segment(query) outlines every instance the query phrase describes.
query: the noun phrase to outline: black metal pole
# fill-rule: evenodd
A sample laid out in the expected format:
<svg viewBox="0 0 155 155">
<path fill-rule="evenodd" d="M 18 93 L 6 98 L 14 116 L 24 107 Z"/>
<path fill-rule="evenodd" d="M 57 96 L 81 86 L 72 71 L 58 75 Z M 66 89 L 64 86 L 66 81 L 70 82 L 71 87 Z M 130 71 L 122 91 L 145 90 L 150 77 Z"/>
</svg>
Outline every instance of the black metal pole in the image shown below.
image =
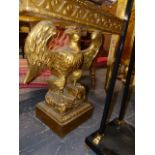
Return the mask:
<svg viewBox="0 0 155 155">
<path fill-rule="evenodd" d="M 114 88 L 116 79 L 117 78 L 117 74 L 119 66 L 121 56 L 122 52 L 125 39 L 127 31 L 129 21 L 130 17 L 133 4 L 133 0 L 128 0 L 127 6 L 126 8 L 124 24 L 124 29 L 121 35 L 120 36 L 119 44 L 117 49 L 115 59 L 114 66 L 111 79 L 108 90 L 107 89 L 107 94 L 106 98 L 105 105 L 102 118 L 101 123 L 99 130 L 99 134 L 103 134 L 105 132 L 108 115 L 112 99 L 113 93 Z"/>
<path fill-rule="evenodd" d="M 135 56 L 135 39 L 133 44 L 131 56 L 128 70 L 127 74 L 126 81 L 124 88 L 123 95 L 121 103 L 120 113 L 119 116 L 119 120 L 122 121 L 125 115 L 127 104 L 127 100 L 129 92 L 130 83 L 133 69 L 134 68 Z"/>
</svg>

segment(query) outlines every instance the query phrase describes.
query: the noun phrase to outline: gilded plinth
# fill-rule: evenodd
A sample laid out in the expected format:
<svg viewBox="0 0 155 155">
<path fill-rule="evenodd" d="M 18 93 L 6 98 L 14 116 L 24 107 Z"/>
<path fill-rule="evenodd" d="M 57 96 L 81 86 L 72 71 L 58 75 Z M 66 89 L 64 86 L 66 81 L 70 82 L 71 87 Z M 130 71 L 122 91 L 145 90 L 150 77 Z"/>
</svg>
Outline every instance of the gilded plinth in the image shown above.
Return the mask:
<svg viewBox="0 0 155 155">
<path fill-rule="evenodd" d="M 55 132 L 60 136 L 62 137 L 64 136 L 83 122 L 85 121 L 92 115 L 93 107 L 86 99 L 85 94 L 85 89 L 82 85 L 78 84 L 76 85 L 78 86 L 71 85 L 67 86 L 62 93 L 57 92 L 59 91 L 49 90 L 47 93 L 45 97 L 45 101 L 38 103 L 36 109 L 36 116 L 47 125 Z"/>
</svg>

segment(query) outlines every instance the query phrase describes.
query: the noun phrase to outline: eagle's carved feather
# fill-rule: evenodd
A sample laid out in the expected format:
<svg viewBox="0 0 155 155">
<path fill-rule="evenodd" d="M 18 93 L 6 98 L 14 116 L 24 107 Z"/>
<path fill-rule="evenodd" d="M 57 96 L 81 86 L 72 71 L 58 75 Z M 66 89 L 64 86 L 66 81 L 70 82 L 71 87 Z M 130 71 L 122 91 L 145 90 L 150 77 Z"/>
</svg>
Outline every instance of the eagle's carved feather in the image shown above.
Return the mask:
<svg viewBox="0 0 155 155">
<path fill-rule="evenodd" d="M 79 29 L 78 29 L 74 27 L 69 28 L 64 32 L 70 35 L 70 40 L 69 45 L 62 47 L 54 49 L 49 49 L 47 45 L 49 40 L 50 40 L 59 32 L 56 28 L 52 23 L 52 21 L 41 21 L 35 26 L 29 34 L 26 40 L 25 45 L 25 51 L 27 58 L 27 59 L 29 66 L 29 70 L 24 80 L 24 83 L 28 83 L 32 81 L 38 74 L 40 72 L 46 69 L 47 69 L 51 70 L 53 75 L 55 76 L 54 81 L 53 80 L 49 80 L 52 84 L 60 90 L 63 90 L 67 81 L 69 74 L 71 78 L 75 85 L 77 81 L 81 76 L 82 72 L 81 68 L 83 64 L 83 68 L 89 67 L 94 58 L 99 50 L 100 45 L 101 47 L 102 39 L 101 34 L 97 31 L 93 32 L 91 37 L 92 41 L 91 45 L 84 51 L 82 52 L 79 47 L 80 33 Z"/>
</svg>

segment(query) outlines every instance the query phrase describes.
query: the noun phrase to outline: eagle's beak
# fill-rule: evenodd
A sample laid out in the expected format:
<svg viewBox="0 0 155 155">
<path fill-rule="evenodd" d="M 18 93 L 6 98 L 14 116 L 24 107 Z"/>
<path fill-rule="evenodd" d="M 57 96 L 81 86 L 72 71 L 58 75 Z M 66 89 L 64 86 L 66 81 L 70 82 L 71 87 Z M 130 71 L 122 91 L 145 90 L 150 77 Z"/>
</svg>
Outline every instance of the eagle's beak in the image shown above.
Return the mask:
<svg viewBox="0 0 155 155">
<path fill-rule="evenodd" d="M 30 83 L 30 82 L 36 78 L 39 72 L 39 67 L 36 65 L 32 65 L 34 66 L 30 66 L 25 78 L 24 79 L 23 83 L 26 84 Z"/>
</svg>

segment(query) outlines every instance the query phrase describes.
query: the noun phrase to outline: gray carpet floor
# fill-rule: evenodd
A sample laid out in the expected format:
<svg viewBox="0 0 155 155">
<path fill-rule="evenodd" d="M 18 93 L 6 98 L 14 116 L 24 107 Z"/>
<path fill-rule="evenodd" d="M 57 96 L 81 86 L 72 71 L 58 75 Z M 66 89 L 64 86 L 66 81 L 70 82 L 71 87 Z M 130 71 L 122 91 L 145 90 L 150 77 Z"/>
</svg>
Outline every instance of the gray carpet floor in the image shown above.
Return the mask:
<svg viewBox="0 0 155 155">
<path fill-rule="evenodd" d="M 86 72 L 81 81 L 87 87 L 88 91 L 88 100 L 94 105 L 94 109 L 93 116 L 87 121 L 82 124 L 62 139 L 60 138 L 51 130 L 39 120 L 35 116 L 35 105 L 40 101 L 44 100 L 45 93 L 47 92 L 47 89 L 21 89 L 19 96 L 20 100 L 19 126 L 19 149 L 20 155 L 96 155 L 90 148 L 86 146 L 85 141 L 84 143 L 86 137 L 99 128 L 102 115 L 104 106 L 105 98 L 106 95 L 104 89 L 104 85 L 106 69 L 97 69 L 97 82 L 95 90 L 91 90 L 90 85 L 90 78 L 88 73 Z M 123 87 L 123 84 L 119 81 L 117 81 L 115 87 L 113 99 L 113 109 L 109 118 L 110 121 L 118 116 Z M 125 118 L 126 122 L 134 126 L 135 124 L 135 94 L 133 89 L 129 99 L 128 106 Z"/>
</svg>

